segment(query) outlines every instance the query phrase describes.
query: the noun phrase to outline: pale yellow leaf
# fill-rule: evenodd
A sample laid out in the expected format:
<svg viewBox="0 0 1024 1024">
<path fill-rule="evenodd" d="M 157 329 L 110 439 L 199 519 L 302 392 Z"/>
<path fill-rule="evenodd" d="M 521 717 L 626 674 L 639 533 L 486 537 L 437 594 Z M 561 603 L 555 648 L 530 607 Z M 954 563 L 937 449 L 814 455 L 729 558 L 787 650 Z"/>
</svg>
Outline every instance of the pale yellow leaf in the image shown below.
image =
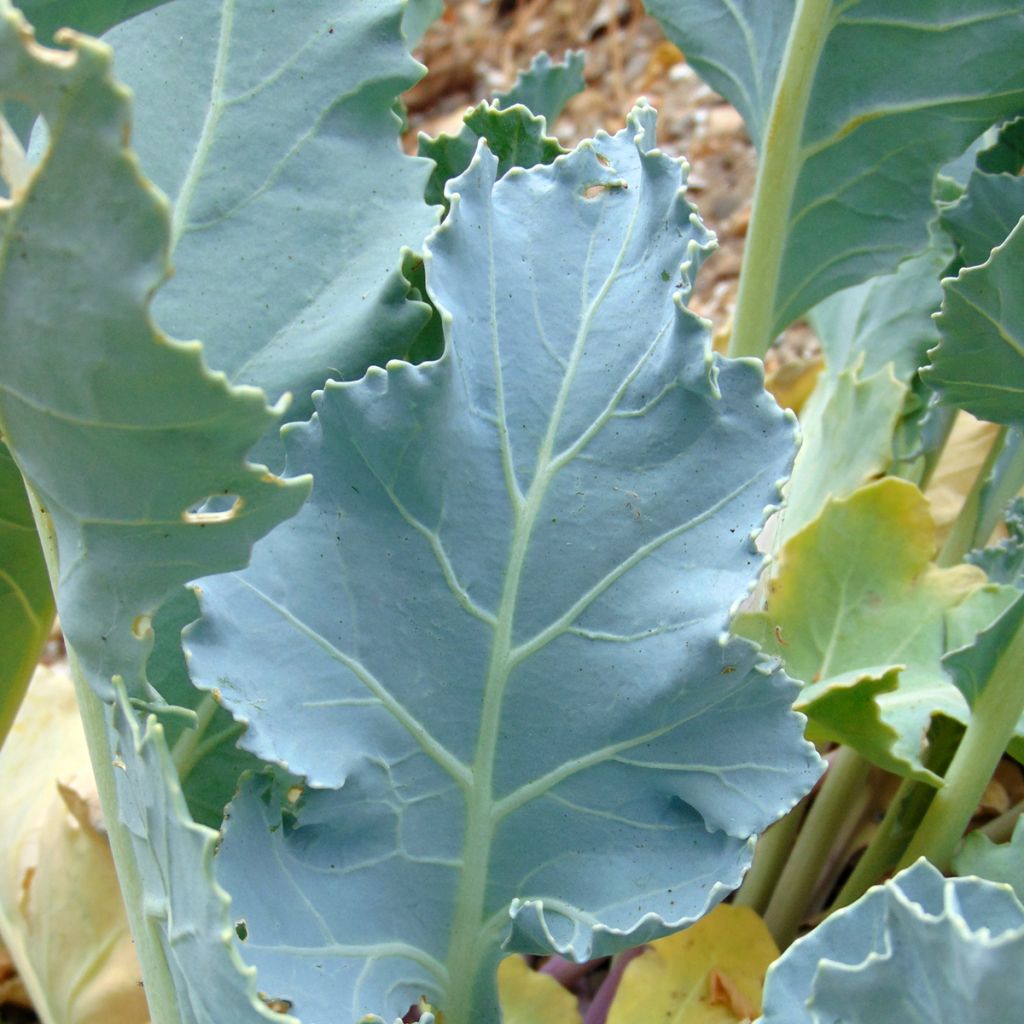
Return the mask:
<svg viewBox="0 0 1024 1024">
<path fill-rule="evenodd" d="M 608 1018 L 608 1024 L 736 1024 L 760 1015 L 763 982 L 768 966 L 780 955 L 761 918 L 749 908 L 721 905 L 691 928 L 653 943 L 627 966 Z"/>
<path fill-rule="evenodd" d="M 925 491 L 938 531 L 938 540 L 941 545 L 957 516 L 999 429 L 998 424 L 981 421 L 962 410 L 958 415 L 939 462 Z"/>
<path fill-rule="evenodd" d="M 554 978 L 531 969 L 521 956 L 511 956 L 502 961 L 498 970 L 498 982 L 499 996 L 502 1008 L 502 1024 L 582 1024 L 576 998 Z"/>
<path fill-rule="evenodd" d="M 0 845 L 0 933 L 43 1024 L 144 1024 L 149 1017 L 101 814 L 71 681 L 65 670 L 39 668 L 0 755 L 0 818 L 3 822 L 3 841 Z"/>
</svg>

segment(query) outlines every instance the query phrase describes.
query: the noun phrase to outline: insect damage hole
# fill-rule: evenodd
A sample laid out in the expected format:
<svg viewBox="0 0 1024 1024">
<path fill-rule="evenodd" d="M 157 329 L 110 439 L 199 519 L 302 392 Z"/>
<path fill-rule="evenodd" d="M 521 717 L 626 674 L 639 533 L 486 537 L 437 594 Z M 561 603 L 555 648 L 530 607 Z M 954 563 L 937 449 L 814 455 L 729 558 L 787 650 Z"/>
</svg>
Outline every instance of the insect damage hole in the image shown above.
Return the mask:
<svg viewBox="0 0 1024 1024">
<path fill-rule="evenodd" d="M 133 620 L 131 627 L 132 633 L 137 639 L 142 640 L 148 637 L 152 632 L 152 619 L 151 615 L 143 613 L 136 616 Z"/>
<path fill-rule="evenodd" d="M 244 499 L 238 495 L 228 494 L 221 495 L 210 495 L 191 508 L 186 510 L 182 514 L 182 518 L 185 523 L 203 526 L 208 524 L 228 522 L 237 516 L 245 505 Z"/>
<path fill-rule="evenodd" d="M 624 181 L 613 181 L 594 183 L 587 185 L 582 188 L 581 193 L 585 199 L 592 200 L 607 192 L 628 189 L 628 184 Z"/>
</svg>

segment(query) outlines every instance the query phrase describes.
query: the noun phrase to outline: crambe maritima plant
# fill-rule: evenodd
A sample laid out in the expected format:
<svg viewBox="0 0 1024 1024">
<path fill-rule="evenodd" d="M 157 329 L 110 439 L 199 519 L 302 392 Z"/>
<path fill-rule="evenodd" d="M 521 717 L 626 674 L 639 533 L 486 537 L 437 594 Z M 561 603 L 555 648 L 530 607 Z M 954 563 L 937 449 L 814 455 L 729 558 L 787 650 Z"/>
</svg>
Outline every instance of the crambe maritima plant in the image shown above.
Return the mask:
<svg viewBox="0 0 1024 1024">
<path fill-rule="evenodd" d="M 1004 511 L 1024 484 L 1023 146 L 1024 5 L 1005 0 L 977 5 L 649 0 L 670 38 L 745 117 L 761 161 L 730 351 L 724 359 L 685 302 L 715 240 L 685 196 L 687 165 L 659 150 L 655 110 L 640 101 L 621 130 L 564 148 L 549 126 L 582 80 L 579 59 L 538 58 L 510 91 L 467 112 L 461 130 L 401 154 L 396 100 L 421 73 L 408 51 L 439 8 L 431 2 L 324 0 L 272 6 L 251 0 L 24 4 L 40 42 L 8 0 L 0 0 L 0 427 L 1 737 L 11 723 L 57 606 L 153 1024 L 442 1020 L 447 1024 L 579 1024 L 576 1001 L 554 981 L 566 962 L 613 958 L 586 1024 L 672 1014 L 697 1024 L 759 1016 L 763 965 L 818 919 L 767 971 L 763 1021 L 943 1020 L 963 972 L 994 981 L 956 1019 L 1011 1018 L 1024 1006 L 1022 979 L 1005 965 L 1022 943 L 1021 843 L 959 842 L 1001 756 L 1024 754 L 1024 603 L 1018 510 Z M 765 390 L 760 361 L 777 332 L 805 313 L 821 338 L 825 365 L 796 425 Z M 958 408 L 994 424 L 954 523 L 936 522 L 927 487 L 953 456 Z M 3 911 L 0 932 L 37 980 L 18 910 Z M 871 802 L 881 771 L 900 780 L 891 801 Z M 942 880 L 937 868 L 990 875 Z M 1005 514 L 1010 533 L 985 548 Z M 521 956 L 549 957 L 541 976 Z M 868 843 L 860 826 L 885 812 Z M 1010 838 L 1012 813 L 991 838 Z"/>
</svg>

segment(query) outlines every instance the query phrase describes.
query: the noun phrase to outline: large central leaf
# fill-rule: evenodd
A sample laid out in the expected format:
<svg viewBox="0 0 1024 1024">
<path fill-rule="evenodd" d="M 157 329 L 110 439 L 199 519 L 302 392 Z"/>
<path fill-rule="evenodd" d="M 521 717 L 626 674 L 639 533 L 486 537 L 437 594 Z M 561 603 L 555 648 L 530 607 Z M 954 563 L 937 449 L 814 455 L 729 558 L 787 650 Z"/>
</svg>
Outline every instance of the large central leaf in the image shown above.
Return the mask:
<svg viewBox="0 0 1024 1024">
<path fill-rule="evenodd" d="M 261 984 L 308 1021 L 401 1013 L 424 992 L 452 1024 L 497 1020 L 494 968 L 500 950 L 559 951 L 583 960 L 641 943 L 693 921 L 737 883 L 750 857 L 750 838 L 787 809 L 817 774 L 817 758 L 803 740 L 789 682 L 761 667 L 754 647 L 723 636 L 730 606 L 751 582 L 759 562 L 750 541 L 791 460 L 792 424 L 763 391 L 760 366 L 711 357 L 704 327 L 671 293 L 682 260 L 685 287 L 710 238 L 680 193 L 680 166 L 654 149 L 654 111 L 641 106 L 618 136 L 601 135 L 549 166 L 511 172 L 496 183 L 497 162 L 483 144 L 466 174 L 449 185 L 452 214 L 427 244 L 428 287 L 445 320 L 448 349 L 436 364 L 396 363 L 353 384 L 331 384 L 318 398 L 314 421 L 286 431 L 290 472 L 313 471 L 315 492 L 298 518 L 269 535 L 248 571 L 203 582 L 204 619 L 187 635 L 195 678 L 250 724 L 245 743 L 323 788 L 284 800 L 268 780 L 253 779 L 231 809 L 218 870 L 247 926 L 246 954 L 260 967 Z"/>
</svg>

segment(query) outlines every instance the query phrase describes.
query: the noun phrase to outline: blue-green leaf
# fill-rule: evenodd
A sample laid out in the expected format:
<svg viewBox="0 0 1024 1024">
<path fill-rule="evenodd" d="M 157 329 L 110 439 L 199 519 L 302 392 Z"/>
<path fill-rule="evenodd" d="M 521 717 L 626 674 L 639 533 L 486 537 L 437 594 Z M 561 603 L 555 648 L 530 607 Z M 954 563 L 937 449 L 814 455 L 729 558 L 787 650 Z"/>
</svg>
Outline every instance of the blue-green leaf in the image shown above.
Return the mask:
<svg viewBox="0 0 1024 1024">
<path fill-rule="evenodd" d="M 892 272 L 901 260 L 925 248 L 933 212 L 931 188 L 935 173 L 993 123 L 1024 108 L 1024 4 L 1019 0 L 978 0 L 967 9 L 956 0 L 816 0 L 798 5 L 794 0 L 646 0 L 646 5 L 697 70 L 739 109 L 763 158 L 774 161 L 769 181 L 762 175 L 756 207 L 784 205 L 777 222 L 783 234 L 778 279 L 770 294 L 771 313 L 762 352 L 775 334 L 828 295 L 879 274 Z M 776 268 L 754 267 L 751 273 L 772 275 Z M 783 85 L 781 103 L 773 107 L 776 90 Z M 772 147 L 764 148 L 771 127 Z"/>
<path fill-rule="evenodd" d="M 1010 647 L 1011 642 L 1024 621 L 1024 594 L 1019 594 L 1011 603 L 1003 606 L 995 619 L 989 619 L 968 644 L 952 650 L 943 657 L 943 664 L 949 675 L 972 708 L 984 691 L 998 664 Z M 1005 588 L 1013 596 L 1014 590 Z"/>
<path fill-rule="evenodd" d="M 497 161 L 484 146 L 451 191 L 452 214 L 427 243 L 427 285 L 446 323 L 446 354 L 422 367 L 396 362 L 353 384 L 330 384 L 318 398 L 315 419 L 286 431 L 290 472 L 314 472 L 314 495 L 299 517 L 268 536 L 248 571 L 201 582 L 203 619 L 185 635 L 194 677 L 250 725 L 244 742 L 264 759 L 285 763 L 314 786 L 300 795 L 255 778 L 231 809 L 218 871 L 248 923 L 247 955 L 307 1018 L 399 1014 L 423 993 L 455 1024 L 497 1021 L 494 971 L 500 948 L 589 958 L 641 943 L 695 920 L 739 881 L 755 835 L 793 803 L 820 769 L 790 706 L 792 684 L 763 667 L 753 646 L 724 636 L 729 610 L 759 569 L 751 539 L 791 460 L 792 425 L 764 392 L 759 364 L 712 357 L 704 327 L 670 290 L 680 272 L 687 288 L 711 238 L 680 194 L 681 167 L 654 148 L 654 111 L 642 105 L 615 138 L 602 134 L 553 164 L 497 177 Z"/>
<path fill-rule="evenodd" d="M 1019 968 L 1024 952 L 1024 910 L 1009 887 L 971 878 L 946 879 L 923 859 L 849 907 L 834 913 L 807 936 L 793 944 L 767 972 L 764 995 L 764 1014 L 757 1024 L 900 1024 L 953 1021 L 959 1024 L 986 1024 L 1011 1020 L 1024 1002 L 1024 975 Z"/>
<path fill-rule="evenodd" d="M 203 337 L 209 362 L 236 383 L 259 385 L 275 399 L 286 391 L 295 396 L 288 416 L 304 419 L 312 409 L 310 394 L 329 377 L 360 377 L 368 365 L 400 354 L 430 313 L 422 303 L 409 303 L 399 265 L 402 245 L 417 248 L 438 217 L 422 200 L 429 164 L 400 152 L 394 100 L 420 77 L 422 68 L 411 58 L 401 32 L 402 0 L 365 0 L 357 4 L 328 0 L 287 5 L 233 0 L 176 0 L 114 29 L 107 37 L 117 53 L 118 72 L 135 92 L 136 118 L 133 140 L 145 171 L 173 199 L 171 243 L 175 274 L 155 299 L 154 314 L 171 334 Z"/>
<path fill-rule="evenodd" d="M 929 385 L 938 391 L 942 403 L 962 407 L 979 418 L 1024 429 L 1024 290 L 1020 286 L 1020 269 L 1024 262 L 1024 220 L 1023 216 L 1004 242 L 992 250 L 990 257 L 982 265 L 962 270 L 957 277 L 943 282 L 944 300 L 938 323 L 942 341 L 931 353 L 932 365 L 921 373 Z"/>
<path fill-rule="evenodd" d="M 972 171 L 964 194 L 959 201 L 943 212 L 941 222 L 957 244 L 960 263 L 964 266 L 975 266 L 985 262 L 993 248 L 1003 241 L 1024 214 L 1024 177 L 1019 176 L 1024 163 L 1024 118 L 1019 118 L 1003 128 L 996 143 L 978 154 L 977 165 Z"/>
<path fill-rule="evenodd" d="M 293 1018 L 272 1012 L 257 994 L 254 969 L 244 965 L 236 949 L 228 911 L 230 899 L 214 878 L 213 854 L 217 833 L 192 821 L 160 726 L 152 715 L 143 723 L 122 692 L 109 713 L 114 741 L 118 811 L 128 832 L 142 886 L 145 920 L 160 942 L 176 993 L 181 1024 L 267 1024 L 299 1024 Z"/>
<path fill-rule="evenodd" d="M 403 31 L 410 47 L 417 47 L 433 21 L 443 14 L 444 4 L 443 0 L 407 0 L 402 23 Z"/>
<path fill-rule="evenodd" d="M 270 1017 L 232 950 L 223 894 L 213 888 L 208 857 L 215 834 L 190 822 L 158 727 L 140 733 L 130 701 L 157 697 L 146 677 L 153 614 L 190 577 L 245 565 L 255 539 L 299 506 L 306 490 L 302 481 L 284 482 L 245 461 L 245 454 L 277 418 L 254 389 L 234 389 L 204 367 L 199 344 L 172 341 L 153 324 L 149 310 L 152 295 L 166 277 L 170 216 L 166 202 L 140 174 L 126 143 L 131 128 L 128 92 L 112 78 L 110 48 L 86 37 L 74 38 L 70 52 L 49 51 L 33 44 L 19 13 L 0 0 L 0 96 L 30 97 L 50 127 L 47 148 L 37 169 L 0 206 L 0 311 L 0 360 L 4 368 L 0 400 L 0 428 L 40 510 L 50 574 L 83 708 L 97 751 L 97 775 L 117 771 L 118 802 L 106 801 L 108 822 L 143 962 L 154 1020 L 166 1021 L 172 1009 L 182 1024 L 252 1024 Z M 210 496 L 233 496 L 231 508 L 217 512 L 196 510 Z M 85 684 L 121 708 L 112 723 Z M 117 749 L 125 771 L 109 767 Z M 158 982 L 170 970 L 170 994 Z"/>
<path fill-rule="evenodd" d="M 983 833 L 976 830 L 967 835 L 961 848 L 953 859 L 953 868 L 959 875 L 973 875 L 993 881 L 1010 885 L 1020 901 L 1024 902 L 1024 818 L 1018 818 L 1011 840 L 1007 843 L 996 844 Z"/>
<path fill-rule="evenodd" d="M 546 120 L 548 127 L 552 126 L 570 99 L 585 89 L 586 85 L 583 75 L 585 60 L 585 51 L 568 51 L 564 62 L 552 62 L 548 54 L 543 52 L 535 56 L 528 69 L 519 73 L 513 87 L 506 92 L 495 93 L 495 104 L 504 110 L 517 104 L 521 104 L 528 108 L 533 114 Z"/>
<path fill-rule="evenodd" d="M 968 553 L 964 560 L 982 568 L 993 582 L 1014 585 L 1024 590 L 1024 497 L 1019 497 L 1014 500 L 1004 516 L 1009 536 L 994 545 Z"/>
<path fill-rule="evenodd" d="M 60 28 L 67 27 L 90 35 L 99 36 L 114 26 L 145 11 L 161 5 L 168 0 L 21 0 L 18 6 L 33 26 L 40 43 L 52 46 L 54 33 Z"/>
</svg>

